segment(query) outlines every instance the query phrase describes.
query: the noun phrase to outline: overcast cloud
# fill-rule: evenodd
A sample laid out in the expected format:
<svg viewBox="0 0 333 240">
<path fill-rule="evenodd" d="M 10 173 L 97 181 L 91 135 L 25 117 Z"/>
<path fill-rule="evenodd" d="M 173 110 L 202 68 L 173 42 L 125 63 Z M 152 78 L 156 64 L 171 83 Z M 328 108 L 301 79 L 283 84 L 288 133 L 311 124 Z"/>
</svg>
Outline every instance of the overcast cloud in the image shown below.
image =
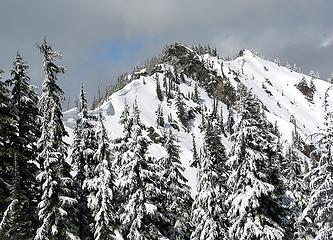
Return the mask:
<svg viewBox="0 0 333 240">
<path fill-rule="evenodd" d="M 128 0 L 25 0 L 0 0 L 0 65 L 6 70 L 7 76 L 17 49 L 31 66 L 30 75 L 34 83 L 39 89 L 44 76 L 41 71 L 41 59 L 35 46 L 45 35 L 55 48 L 62 51 L 64 58 L 58 62 L 69 70 L 59 81 L 67 96 L 72 99 L 76 96 L 81 82 L 85 84 L 90 97 L 96 94 L 98 85 L 103 89 L 107 85 L 111 85 L 119 74 L 130 70 L 136 65 L 142 64 L 146 58 L 157 55 L 166 43 L 177 41 L 187 44 L 210 44 L 216 46 L 222 56 L 235 54 L 242 48 L 252 48 L 270 58 L 278 57 L 284 62 L 295 63 L 301 67 L 304 72 L 308 72 L 312 69 L 321 73 L 322 78 L 326 78 L 333 69 L 333 29 L 332 0 L 224 0 Z"/>
</svg>

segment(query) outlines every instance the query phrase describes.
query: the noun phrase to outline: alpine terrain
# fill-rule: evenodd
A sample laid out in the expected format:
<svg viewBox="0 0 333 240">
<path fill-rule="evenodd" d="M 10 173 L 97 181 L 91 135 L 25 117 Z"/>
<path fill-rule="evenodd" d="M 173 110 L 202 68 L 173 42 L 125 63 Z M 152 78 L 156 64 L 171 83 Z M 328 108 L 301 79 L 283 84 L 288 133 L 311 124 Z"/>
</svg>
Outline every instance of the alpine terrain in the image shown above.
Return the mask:
<svg viewBox="0 0 333 240">
<path fill-rule="evenodd" d="M 278 59 L 269 61 L 250 50 L 242 50 L 232 59 L 219 57 L 216 50 L 209 46 L 190 47 L 177 43 L 166 46 L 161 55 L 147 61 L 145 65 L 119 77 L 116 85 L 93 103 L 93 107 L 89 109 L 84 84 L 78 92 L 78 107 L 62 112 L 63 92 L 57 84 L 65 70 L 55 62 L 61 56 L 45 41 L 37 47 L 42 55 L 45 78 L 42 87 L 42 95 L 38 98 L 29 82 L 26 64 L 18 53 L 13 66 L 11 79 L 0 85 L 0 239 L 66 239 L 97 240 L 118 239 L 141 240 L 147 239 L 180 240 L 184 239 L 199 240 L 229 239 L 234 240 L 333 239 L 333 114 L 333 101 L 330 82 L 319 79 L 318 73 L 303 74 L 297 67 L 283 66 Z"/>
</svg>

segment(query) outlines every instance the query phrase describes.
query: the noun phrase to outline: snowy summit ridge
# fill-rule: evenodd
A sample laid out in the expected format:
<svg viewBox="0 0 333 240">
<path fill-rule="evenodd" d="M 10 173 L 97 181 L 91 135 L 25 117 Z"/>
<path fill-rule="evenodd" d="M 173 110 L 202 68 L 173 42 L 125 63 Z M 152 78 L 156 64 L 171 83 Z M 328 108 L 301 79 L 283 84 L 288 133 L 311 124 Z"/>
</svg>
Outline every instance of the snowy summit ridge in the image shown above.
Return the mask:
<svg viewBox="0 0 333 240">
<path fill-rule="evenodd" d="M 196 169 L 189 166 L 192 161 L 192 140 L 194 135 L 198 150 L 202 144 L 203 138 L 200 126 L 202 118 L 200 113 L 195 110 L 204 105 L 206 115 L 213 110 L 214 98 L 207 90 L 224 88 L 224 91 L 235 91 L 240 82 L 255 94 L 265 107 L 267 117 L 270 122 L 278 125 L 282 140 L 287 146 L 291 142 L 294 123 L 290 119 L 295 119 L 298 131 L 303 138 L 323 127 L 324 111 L 323 106 L 325 91 L 332 85 L 328 82 L 300 73 L 276 63 L 263 59 L 247 49 L 241 51 L 238 57 L 228 61 L 209 54 L 199 54 L 195 51 L 183 45 L 176 43 L 166 50 L 162 58 L 163 62 L 156 65 L 150 73 L 144 68 L 134 74 L 126 76 L 130 81 L 121 89 L 115 92 L 99 107 L 105 117 L 105 125 L 112 139 L 122 136 L 122 127 L 119 121 L 125 102 L 131 106 L 136 99 L 140 110 L 140 114 L 143 124 L 147 127 L 152 127 L 159 135 L 164 131 L 156 125 L 156 110 L 160 104 L 165 117 L 172 116 L 174 124 L 166 123 L 166 128 L 171 128 L 176 134 L 180 142 L 181 150 L 181 158 L 186 169 L 185 174 L 194 192 L 196 184 L 195 175 Z M 162 86 L 163 78 L 176 74 L 185 79 L 179 81 L 179 90 L 185 98 L 184 100 L 187 110 L 193 110 L 195 116 L 191 121 L 189 130 L 185 130 L 177 117 L 176 102 L 175 98 L 168 100 L 164 97 L 163 101 L 159 100 L 156 94 L 156 87 L 157 79 Z M 315 89 L 312 102 L 296 87 L 303 79 L 309 84 L 313 80 Z M 64 122 L 70 134 L 75 122 L 77 110 L 72 109 L 64 113 Z M 227 105 L 229 100 L 232 96 L 220 96 L 220 98 L 228 101 L 218 101 L 218 105 L 223 111 L 224 125 L 227 125 L 228 116 L 230 112 Z M 150 153 L 159 158 L 163 156 L 163 149 L 157 144 L 153 144 L 150 148 Z M 200 98 L 197 104 L 188 96 L 195 91 L 195 82 L 199 82 L 198 90 Z M 231 145 L 229 137 L 225 135 L 222 139 L 228 152 Z M 328 98 L 330 105 L 332 105 L 333 99 Z M 226 95 L 233 95 L 229 92 Z"/>
</svg>

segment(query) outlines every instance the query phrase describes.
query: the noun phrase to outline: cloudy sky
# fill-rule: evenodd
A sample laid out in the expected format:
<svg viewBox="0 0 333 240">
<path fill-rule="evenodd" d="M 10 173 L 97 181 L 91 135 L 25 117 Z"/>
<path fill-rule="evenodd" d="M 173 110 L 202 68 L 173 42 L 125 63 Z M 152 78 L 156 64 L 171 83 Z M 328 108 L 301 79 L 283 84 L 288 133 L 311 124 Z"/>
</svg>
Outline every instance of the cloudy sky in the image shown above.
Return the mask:
<svg viewBox="0 0 333 240">
<path fill-rule="evenodd" d="M 67 98 L 75 99 L 81 82 L 85 84 L 90 100 L 97 92 L 98 84 L 103 90 L 106 85 L 111 85 L 119 74 L 131 70 L 134 66 L 143 64 L 145 59 L 158 54 L 166 43 L 177 41 L 187 44 L 210 44 L 216 46 L 222 56 L 233 55 L 243 48 L 252 48 L 269 58 L 279 57 L 283 63 L 297 64 L 305 73 L 313 69 L 319 72 L 325 80 L 333 69 L 333 0 L 181 0 L 34 0 L 0 0 L 0 66 L 6 70 L 4 77 L 8 77 L 8 73 L 15 55 L 18 50 L 31 67 L 30 74 L 34 84 L 40 88 L 43 78 L 41 70 L 41 58 L 36 48 L 36 43 L 41 41 L 45 35 L 54 48 L 62 51 L 64 57 L 58 62 L 67 68 L 66 74 L 60 78 L 59 83 L 65 91 Z"/>
</svg>

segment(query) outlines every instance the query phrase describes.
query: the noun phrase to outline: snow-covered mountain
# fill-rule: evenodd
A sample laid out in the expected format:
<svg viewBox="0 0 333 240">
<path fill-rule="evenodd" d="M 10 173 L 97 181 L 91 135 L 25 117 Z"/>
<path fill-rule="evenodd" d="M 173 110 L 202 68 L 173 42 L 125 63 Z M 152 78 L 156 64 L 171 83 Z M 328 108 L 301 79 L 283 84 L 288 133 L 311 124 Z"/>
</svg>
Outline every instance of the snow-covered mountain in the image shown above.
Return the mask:
<svg viewBox="0 0 333 240">
<path fill-rule="evenodd" d="M 196 182 L 196 169 L 190 166 L 192 159 L 193 135 L 195 138 L 198 150 L 202 144 L 203 136 L 200 130 L 200 126 L 202 119 L 202 114 L 209 114 L 213 107 L 213 94 L 219 99 L 219 112 L 222 108 L 225 125 L 227 121 L 230 107 L 225 104 L 231 105 L 231 99 L 235 97 L 234 91 L 241 82 L 256 95 L 265 107 L 268 120 L 273 123 L 278 125 L 283 145 L 286 146 L 291 140 L 291 134 L 294 126 L 290 121 L 292 115 L 296 121 L 299 133 L 304 137 L 314 132 L 323 126 L 324 113 L 323 104 L 325 91 L 332 85 L 327 82 L 296 72 L 272 62 L 265 60 L 248 50 L 243 50 L 236 59 L 228 61 L 214 57 L 208 54 L 200 55 L 195 51 L 179 44 L 173 44 L 165 52 L 158 65 L 152 66 L 152 70 L 144 69 L 128 76 L 129 83 L 109 97 L 99 108 L 105 116 L 105 125 L 111 138 L 114 139 L 122 135 L 122 126 L 118 123 L 126 101 L 131 106 L 136 98 L 141 114 L 141 118 L 146 127 L 152 127 L 155 133 L 161 135 L 164 130 L 156 125 L 156 110 L 161 103 L 167 127 L 173 129 L 180 141 L 182 162 L 186 169 L 185 174 L 194 193 Z M 156 93 L 156 85 L 158 80 L 163 91 L 162 81 L 170 77 L 170 73 L 179 76 L 179 90 L 183 95 L 187 110 L 192 112 L 194 117 L 190 122 L 189 130 L 185 129 L 177 118 L 175 98 L 169 100 L 165 97 L 161 102 Z M 71 142 L 73 138 L 73 130 L 77 113 L 77 109 L 72 109 L 64 113 L 64 122 L 69 134 L 67 141 Z M 150 146 L 150 153 L 158 158 L 162 157 L 166 153 L 161 145 L 155 143 Z M 311 96 L 300 88 L 300 82 L 305 81 L 309 86 L 312 78 L 315 90 Z M 200 99 L 199 103 L 195 103 L 189 96 L 194 92 L 196 82 L 200 82 L 198 89 Z M 230 149 L 231 144 L 228 133 L 223 139 L 226 149 Z M 328 98 L 329 103 L 333 103 L 333 98 Z M 172 118 L 172 122 L 167 121 Z"/>
</svg>

